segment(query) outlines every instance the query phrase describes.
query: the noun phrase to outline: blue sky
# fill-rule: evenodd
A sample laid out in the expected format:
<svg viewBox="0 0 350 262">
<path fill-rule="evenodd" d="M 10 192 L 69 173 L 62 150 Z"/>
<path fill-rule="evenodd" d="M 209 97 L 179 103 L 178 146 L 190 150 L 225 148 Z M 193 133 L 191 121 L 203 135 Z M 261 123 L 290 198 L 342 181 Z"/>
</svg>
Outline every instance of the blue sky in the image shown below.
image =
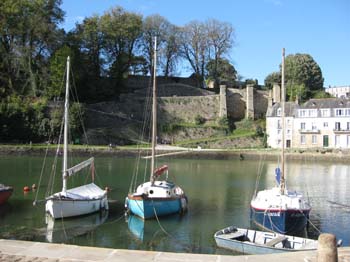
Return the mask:
<svg viewBox="0 0 350 262">
<path fill-rule="evenodd" d="M 121 6 L 126 9 L 146 16 L 154 14 L 158 14 L 168 19 L 171 23 L 180 26 L 194 20 L 205 21 L 208 17 L 231 23 L 235 29 L 235 45 L 230 54 L 230 58 L 239 74 L 246 78 L 258 79 L 261 84 L 267 75 L 272 72 L 277 71 L 281 60 L 281 50 L 283 46 L 286 50 L 286 54 L 307 53 L 311 55 L 321 68 L 325 81 L 324 86 L 335 86 L 350 85 L 350 0 L 218 0 L 214 1 L 200 0 L 63 0 L 62 8 L 66 14 L 65 21 L 62 25 L 67 31 L 73 29 L 76 22 L 95 14 L 101 15 L 112 7 Z"/>
</svg>

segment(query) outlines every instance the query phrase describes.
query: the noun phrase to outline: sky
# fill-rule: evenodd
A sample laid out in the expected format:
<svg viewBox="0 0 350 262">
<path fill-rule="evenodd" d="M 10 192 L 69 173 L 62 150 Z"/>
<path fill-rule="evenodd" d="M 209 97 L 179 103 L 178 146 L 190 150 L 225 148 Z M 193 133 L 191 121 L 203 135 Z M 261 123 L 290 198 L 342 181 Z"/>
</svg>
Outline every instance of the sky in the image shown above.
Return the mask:
<svg viewBox="0 0 350 262">
<path fill-rule="evenodd" d="M 95 14 L 102 15 L 112 7 L 119 6 L 130 12 L 135 12 L 145 17 L 155 14 L 159 14 L 175 25 L 182 26 L 194 20 L 201 21 L 211 18 L 231 23 L 234 28 L 234 45 L 228 57 L 240 75 L 245 79 L 251 78 L 258 79 L 259 84 L 263 84 L 265 77 L 272 72 L 279 71 L 282 48 L 286 48 L 286 55 L 300 53 L 310 54 L 321 68 L 324 79 L 324 86 L 350 86 L 350 0 L 217 0 L 213 1 L 201 0 L 63 0 L 62 8 L 65 13 L 65 21 L 61 26 L 67 31 L 72 30 L 77 22 L 81 22 L 85 17 L 89 17 Z M 187 76 L 188 69 L 183 68 L 183 76 Z"/>
</svg>

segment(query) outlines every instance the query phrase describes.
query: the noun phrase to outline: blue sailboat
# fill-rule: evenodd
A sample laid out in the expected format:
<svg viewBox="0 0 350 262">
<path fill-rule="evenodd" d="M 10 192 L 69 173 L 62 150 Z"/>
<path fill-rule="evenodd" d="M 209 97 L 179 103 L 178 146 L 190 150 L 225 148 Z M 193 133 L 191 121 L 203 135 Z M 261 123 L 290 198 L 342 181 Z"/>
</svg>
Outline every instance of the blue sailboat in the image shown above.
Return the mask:
<svg viewBox="0 0 350 262">
<path fill-rule="evenodd" d="M 147 219 L 177 213 L 181 213 L 187 211 L 187 198 L 183 190 L 174 183 L 168 180 L 168 166 L 166 165 L 156 169 L 155 166 L 156 141 L 157 135 L 157 103 L 156 92 L 157 94 L 156 85 L 156 67 L 157 53 L 156 55 L 157 42 L 155 37 L 154 53 L 153 80 L 153 92 L 152 115 L 152 151 L 151 164 L 150 181 L 144 183 L 138 186 L 135 192 L 130 192 L 126 198 L 125 205 L 127 210 L 143 219 Z M 166 173 L 166 177 L 163 181 L 159 179 L 163 173 Z"/>
<path fill-rule="evenodd" d="M 284 150 L 285 144 L 285 121 L 284 117 L 285 113 L 285 99 L 284 76 L 284 61 L 285 51 L 283 48 L 282 55 L 282 97 L 281 101 L 282 113 L 281 112 L 282 120 L 282 140 L 281 169 L 277 168 L 275 173 L 277 185 L 270 189 L 260 191 L 255 195 L 251 201 L 251 221 L 258 226 L 266 230 L 272 231 L 283 234 L 288 234 L 298 232 L 302 230 L 306 227 L 311 209 L 311 206 L 301 193 L 287 189 L 285 177 L 285 166 L 284 168 L 285 158 Z"/>
</svg>

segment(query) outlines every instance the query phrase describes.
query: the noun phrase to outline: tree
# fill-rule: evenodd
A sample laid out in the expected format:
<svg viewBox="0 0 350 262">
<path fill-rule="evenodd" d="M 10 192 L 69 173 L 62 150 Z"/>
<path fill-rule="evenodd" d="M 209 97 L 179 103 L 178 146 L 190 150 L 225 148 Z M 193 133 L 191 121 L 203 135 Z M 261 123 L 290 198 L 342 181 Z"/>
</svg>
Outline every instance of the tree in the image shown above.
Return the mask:
<svg viewBox="0 0 350 262">
<path fill-rule="evenodd" d="M 209 19 L 204 23 L 193 21 L 183 27 L 181 35 L 181 54 L 184 59 L 188 61 L 194 74 L 197 78 L 198 86 L 202 87 L 203 82 L 205 75 L 205 70 L 207 63 L 211 60 L 213 60 L 212 69 L 212 73 L 216 86 L 218 85 L 218 78 L 217 76 L 219 63 L 229 52 L 233 45 L 233 28 L 230 24 L 213 19 Z"/>
<path fill-rule="evenodd" d="M 297 54 L 293 55 L 288 55 L 285 60 L 285 80 L 286 84 L 291 90 L 291 98 L 295 97 L 292 93 L 293 90 L 298 90 L 298 87 L 304 86 L 306 90 L 305 91 L 305 99 L 309 98 L 312 94 L 313 90 L 314 91 L 322 90 L 324 81 L 321 70 L 319 66 L 309 54 Z"/>
<path fill-rule="evenodd" d="M 274 72 L 270 74 L 265 78 L 264 82 L 265 86 L 267 89 L 271 89 L 273 88 L 273 84 L 276 84 L 281 85 L 281 73 L 279 72 Z"/>
<path fill-rule="evenodd" d="M 134 57 L 134 53 L 137 42 L 140 39 L 142 30 L 142 19 L 141 15 L 125 11 L 122 7 L 116 7 L 107 12 L 101 17 L 100 26 L 103 39 L 102 42 L 102 51 L 107 63 L 109 76 L 113 76 L 117 81 L 115 86 L 120 86 L 122 80 L 125 78 L 129 71 Z"/>
<path fill-rule="evenodd" d="M 181 54 L 184 59 L 188 61 L 193 72 L 196 78 L 198 87 L 202 87 L 204 78 L 205 70 L 205 66 L 208 61 L 208 44 L 206 32 L 204 24 L 197 21 L 192 21 L 183 27 L 181 31 Z"/>
<path fill-rule="evenodd" d="M 70 56 L 71 62 L 72 65 L 73 63 L 74 58 L 73 51 L 66 45 L 56 51 L 52 56 L 50 60 L 50 83 L 47 87 L 45 93 L 46 97 L 50 99 L 59 97 L 63 98 L 64 97 L 64 93 L 66 69 L 66 65 L 67 57 Z"/>
<path fill-rule="evenodd" d="M 0 77 L 1 81 L 5 86 L 6 91 L 3 93 L 14 93 L 35 96 L 39 95 L 47 83 L 47 78 L 46 65 L 47 59 L 58 41 L 58 37 L 61 36 L 61 30 L 58 29 L 58 24 L 63 21 L 63 12 L 60 7 L 62 0 L 15 0 L 2 0 L 0 3 L 0 25 L 1 29 L 0 38 L 1 67 Z"/>
<path fill-rule="evenodd" d="M 160 50 L 164 48 L 166 40 L 166 34 L 171 24 L 163 17 L 157 14 L 146 17 L 143 21 L 141 44 L 142 52 L 148 64 L 149 72 L 152 73 L 152 69 L 154 49 L 154 38 L 157 37 L 157 49 Z M 159 54 L 161 52 L 158 52 L 158 56 Z"/>
<path fill-rule="evenodd" d="M 221 22 L 215 19 L 208 19 L 205 23 L 206 30 L 208 41 L 209 52 L 209 56 L 213 64 L 211 65 L 213 79 L 216 87 L 218 87 L 219 83 L 219 64 L 223 62 L 222 56 L 229 52 L 233 45 L 233 34 L 234 30 L 231 24 L 225 22 Z"/>
<path fill-rule="evenodd" d="M 206 73 L 206 78 L 212 80 L 216 79 L 216 81 L 219 85 L 221 82 L 225 82 L 232 85 L 233 86 L 237 78 L 237 72 L 232 64 L 226 59 L 219 58 L 217 61 L 213 60 L 211 60 L 207 63 L 206 67 L 207 75 Z"/>
<path fill-rule="evenodd" d="M 180 32 L 178 27 L 173 25 L 170 25 L 165 35 L 165 43 L 166 43 L 164 47 L 161 51 L 160 64 L 163 71 L 164 76 L 166 77 L 175 74 L 177 65 L 180 55 Z"/>
</svg>

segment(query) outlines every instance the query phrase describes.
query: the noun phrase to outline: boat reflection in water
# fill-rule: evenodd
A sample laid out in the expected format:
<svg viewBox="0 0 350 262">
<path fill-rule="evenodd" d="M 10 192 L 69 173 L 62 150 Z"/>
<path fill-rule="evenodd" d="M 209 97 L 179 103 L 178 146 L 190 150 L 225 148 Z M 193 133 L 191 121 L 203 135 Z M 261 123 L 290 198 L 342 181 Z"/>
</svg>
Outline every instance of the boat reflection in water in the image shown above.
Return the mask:
<svg viewBox="0 0 350 262">
<path fill-rule="evenodd" d="M 108 210 L 103 210 L 103 211 L 88 215 L 82 216 L 78 218 L 54 219 L 49 215 L 47 213 L 45 218 L 47 226 L 46 235 L 46 241 L 53 243 L 64 243 L 71 239 L 75 237 L 80 236 L 92 231 L 102 224 L 107 220 L 108 216 Z"/>
<path fill-rule="evenodd" d="M 126 218 L 126 222 L 128 223 L 128 227 L 133 236 L 135 237 L 142 242 L 146 242 L 151 241 L 157 236 L 164 234 L 164 232 L 162 231 L 160 226 L 156 220 L 144 220 L 137 216 L 129 214 Z M 164 220 L 162 221 L 166 223 Z"/>
</svg>

